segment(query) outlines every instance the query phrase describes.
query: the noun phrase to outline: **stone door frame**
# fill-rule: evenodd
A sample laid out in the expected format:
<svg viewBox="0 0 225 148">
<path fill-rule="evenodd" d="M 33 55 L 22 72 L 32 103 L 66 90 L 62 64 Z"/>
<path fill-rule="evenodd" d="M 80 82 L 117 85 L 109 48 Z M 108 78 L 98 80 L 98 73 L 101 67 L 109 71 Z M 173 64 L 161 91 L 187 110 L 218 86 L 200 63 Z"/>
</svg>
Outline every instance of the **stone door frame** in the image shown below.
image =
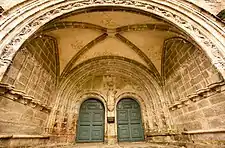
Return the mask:
<svg viewBox="0 0 225 148">
<path fill-rule="evenodd" d="M 74 138 L 76 141 L 77 136 L 77 132 L 78 120 L 80 112 L 80 108 L 81 106 L 86 100 L 93 99 L 99 100 L 102 104 L 104 108 L 104 117 L 105 115 L 104 120 L 105 118 L 104 125 L 105 123 L 104 128 L 104 142 L 107 142 L 107 118 L 108 114 L 107 109 L 107 105 L 104 95 L 103 97 L 100 93 L 94 92 L 88 92 L 90 93 L 85 93 L 81 95 L 79 95 L 78 99 L 74 105 L 75 106 L 75 110 L 74 110 L 77 115 L 78 113 L 78 117 L 76 121 L 76 126 L 74 131 L 72 132 L 75 132 Z"/>
<path fill-rule="evenodd" d="M 80 103 L 79 111 L 78 118 L 76 126 L 78 126 L 76 128 L 75 141 L 78 142 L 77 139 L 78 129 L 79 125 L 78 121 L 79 122 L 80 115 L 81 109 L 82 104 L 86 101 L 91 100 L 93 99 L 98 100 L 99 103 L 101 103 L 104 111 L 104 125 L 102 125 L 104 130 L 103 133 L 103 142 L 105 142 L 105 134 L 106 128 L 105 123 L 106 125 L 105 121 L 106 123 L 106 114 L 105 116 L 107 108 L 105 108 L 105 104 L 101 101 L 102 100 L 96 97 L 89 97 L 83 101 L 81 102 L 83 103 Z"/>
<path fill-rule="evenodd" d="M 116 126 L 115 127 L 115 132 L 116 138 L 115 140 L 117 144 L 118 142 L 118 136 L 117 138 L 118 133 L 116 132 L 118 132 L 117 125 L 117 112 L 116 108 L 118 104 L 120 101 L 121 100 L 125 98 L 129 98 L 134 100 L 139 104 L 141 111 L 142 127 L 143 127 L 144 135 L 144 141 L 146 138 L 146 132 L 145 132 L 147 128 L 145 125 L 145 124 L 147 121 L 145 117 L 146 115 L 147 117 L 146 106 L 144 104 L 144 99 L 140 96 L 137 94 L 133 92 L 123 92 L 119 94 L 118 95 L 115 100 L 115 108 L 114 113 Z"/>
</svg>

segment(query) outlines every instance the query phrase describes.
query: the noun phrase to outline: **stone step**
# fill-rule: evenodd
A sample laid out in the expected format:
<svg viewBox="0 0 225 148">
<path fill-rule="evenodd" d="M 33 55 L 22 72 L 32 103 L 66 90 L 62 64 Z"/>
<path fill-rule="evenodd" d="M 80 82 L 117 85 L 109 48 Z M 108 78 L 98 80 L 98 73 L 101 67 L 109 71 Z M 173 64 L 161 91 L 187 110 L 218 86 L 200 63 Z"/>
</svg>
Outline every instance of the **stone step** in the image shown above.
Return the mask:
<svg viewBox="0 0 225 148">
<path fill-rule="evenodd" d="M 99 143 L 81 143 L 72 145 L 64 146 L 58 146 L 56 147 L 65 148 L 179 148 L 176 146 L 164 145 L 148 143 L 140 142 L 142 143 L 135 143 L 132 142 L 128 143 L 123 143 L 112 145 L 105 144 Z"/>
</svg>

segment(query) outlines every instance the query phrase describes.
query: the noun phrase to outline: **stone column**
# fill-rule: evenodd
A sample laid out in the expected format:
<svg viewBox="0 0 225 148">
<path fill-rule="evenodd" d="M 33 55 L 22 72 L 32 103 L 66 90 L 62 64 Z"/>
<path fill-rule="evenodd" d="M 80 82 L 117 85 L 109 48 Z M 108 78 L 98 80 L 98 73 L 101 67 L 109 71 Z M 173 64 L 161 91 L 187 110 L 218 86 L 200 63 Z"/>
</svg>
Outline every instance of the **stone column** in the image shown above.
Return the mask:
<svg viewBox="0 0 225 148">
<path fill-rule="evenodd" d="M 113 145 L 117 143 L 116 132 L 116 125 L 115 121 L 116 123 L 115 119 L 115 115 L 114 110 L 112 111 L 108 111 L 108 118 L 114 118 L 114 123 L 107 123 L 108 133 L 107 138 L 108 136 L 108 145 Z"/>
<path fill-rule="evenodd" d="M 108 144 L 111 145 L 115 144 L 117 143 L 116 134 L 115 125 L 116 127 L 115 114 L 115 97 L 116 91 L 113 89 L 109 89 L 107 93 L 107 104 L 108 108 L 107 119 L 108 137 L 107 135 L 108 139 Z"/>
<path fill-rule="evenodd" d="M 116 132 L 115 109 L 115 95 L 117 92 L 115 84 L 116 78 L 115 76 L 111 75 L 106 75 L 104 76 L 103 77 L 103 88 L 107 95 L 107 122 L 106 126 L 107 130 L 107 136 L 106 134 L 107 140 L 106 140 L 108 144 L 109 145 L 113 145 L 117 143 Z"/>
</svg>

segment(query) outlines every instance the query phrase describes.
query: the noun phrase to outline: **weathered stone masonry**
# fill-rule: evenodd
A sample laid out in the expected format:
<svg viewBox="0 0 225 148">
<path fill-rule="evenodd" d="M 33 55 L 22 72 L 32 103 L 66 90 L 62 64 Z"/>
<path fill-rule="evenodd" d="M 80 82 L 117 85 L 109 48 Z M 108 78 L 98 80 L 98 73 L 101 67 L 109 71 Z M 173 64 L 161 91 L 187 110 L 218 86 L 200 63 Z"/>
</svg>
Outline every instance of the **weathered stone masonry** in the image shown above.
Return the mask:
<svg viewBox="0 0 225 148">
<path fill-rule="evenodd" d="M 48 118 L 49 110 L 51 108 L 53 99 L 53 94 L 55 90 L 57 78 L 57 56 L 55 40 L 49 37 L 43 36 L 45 37 L 37 37 L 33 40 L 29 40 L 16 55 L 12 63 L 4 77 L 2 83 L 8 84 L 8 92 L 2 92 L 8 94 L 8 96 L 1 96 L 1 112 L 2 116 L 1 121 L 1 133 L 8 134 L 41 134 L 45 132 L 46 122 Z M 35 102 L 33 106 L 31 102 Z M 47 108 L 44 111 L 43 108 Z"/>
<path fill-rule="evenodd" d="M 141 116 L 144 132 L 144 141 L 190 147 L 225 147 L 225 114 L 224 55 L 225 39 L 224 34 L 225 30 L 223 22 L 208 12 L 185 0 L 163 1 L 165 0 L 151 1 L 128 0 L 128 1 L 113 0 L 62 1 L 38 0 L 34 1 L 29 0 L 17 5 L 2 3 L 5 9 L 0 16 L 0 76 L 1 80 L 0 89 L 0 145 L 7 147 L 35 145 L 46 145 L 54 143 L 72 144 L 79 133 L 77 131 L 80 107 L 84 101 L 93 98 L 101 101 L 105 108 L 104 143 L 113 145 L 118 143 L 117 113 L 116 108 L 118 102 L 124 98 L 130 98 L 136 100 L 141 108 Z M 111 123 L 106 122 L 108 117 L 115 118 L 115 122 Z M 9 5 L 13 5 L 13 9 L 8 9 Z M 91 19 L 98 21 L 87 22 Z M 59 67 L 63 63 L 65 68 Z M 67 43 L 62 38 L 68 39 Z M 210 11 L 216 13 L 216 9 Z"/>
</svg>

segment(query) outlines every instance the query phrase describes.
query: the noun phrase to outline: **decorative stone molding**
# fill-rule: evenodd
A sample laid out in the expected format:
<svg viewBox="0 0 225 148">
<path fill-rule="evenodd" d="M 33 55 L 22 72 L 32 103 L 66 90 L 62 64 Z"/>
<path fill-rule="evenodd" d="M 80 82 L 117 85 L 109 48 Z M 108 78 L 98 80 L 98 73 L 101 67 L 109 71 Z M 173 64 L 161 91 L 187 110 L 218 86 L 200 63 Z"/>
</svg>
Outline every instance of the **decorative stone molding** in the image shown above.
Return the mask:
<svg viewBox="0 0 225 148">
<path fill-rule="evenodd" d="M 99 31 L 103 33 L 105 33 L 109 32 L 114 34 L 124 32 L 132 31 L 151 30 L 164 31 L 168 31 L 179 34 L 180 35 L 185 35 L 173 26 L 166 24 L 154 23 L 156 24 L 137 24 L 127 25 L 115 28 L 107 28 L 97 25 L 89 23 L 72 21 L 67 21 L 63 22 L 59 21 L 61 22 L 52 22 L 48 24 L 38 31 L 37 33 L 54 31 L 54 30 L 75 28 L 84 29 L 90 29 Z"/>
<path fill-rule="evenodd" d="M 4 15 L 0 21 L 1 26 L 0 27 L 3 33 L 0 38 L 1 38 L 2 42 L 0 46 L 1 50 L 0 59 L 0 78 L 2 78 L 7 68 L 11 62 L 16 52 L 27 38 L 30 36 L 42 26 L 46 23 L 55 18 L 62 15 L 67 13 L 85 8 L 89 8 L 99 6 L 104 6 L 123 7 L 130 8 L 141 11 L 149 12 L 161 17 L 167 21 L 174 24 L 179 28 L 184 31 L 198 43 L 211 59 L 212 63 L 213 63 L 225 78 L 225 62 L 224 57 L 225 53 L 223 52 L 225 45 L 224 28 L 220 22 L 215 22 L 213 16 L 205 12 L 194 6 L 191 8 L 192 4 L 184 0 L 180 1 L 167 1 L 161 0 L 156 2 L 152 1 L 130 0 L 126 1 L 120 0 L 82 0 L 80 1 L 62 1 L 60 4 L 58 1 L 42 3 L 38 3 L 38 5 L 34 5 L 30 4 L 29 9 L 25 8 L 26 11 L 19 11 L 19 8 L 12 10 L 12 12 L 8 12 L 8 15 Z M 10 30 L 15 30 L 17 27 L 23 29 L 19 29 L 19 32 Z M 11 29 L 10 29 L 5 26 L 9 26 L 12 25 Z M 41 9 L 36 10 L 37 6 Z M 42 13 L 37 13 L 42 11 L 43 9 Z M 30 19 L 31 16 L 34 19 Z M 198 12 L 202 12 L 201 14 Z"/>
<path fill-rule="evenodd" d="M 0 96 L 4 96 L 6 98 L 17 102 L 22 104 L 30 106 L 30 107 L 44 112 L 49 113 L 51 112 L 51 108 L 44 104 L 41 104 L 39 100 L 35 100 L 33 97 L 29 96 L 28 96 L 23 92 L 19 90 L 16 90 L 14 87 L 7 84 L 0 84 Z"/>
<path fill-rule="evenodd" d="M 105 109 L 107 109 L 107 104 L 106 99 L 105 101 L 106 96 L 103 96 L 100 92 L 94 91 L 87 91 L 79 93 L 77 97 L 76 98 L 76 109 L 75 111 L 78 115 L 80 108 L 80 107 L 84 101 L 88 99 L 93 98 L 100 100 L 103 104 Z"/>
<path fill-rule="evenodd" d="M 211 84 L 211 85 L 207 87 L 209 88 L 202 89 L 195 92 L 197 93 L 189 95 L 188 94 L 187 99 L 183 100 L 181 100 L 177 102 L 169 107 L 169 110 L 172 111 L 176 110 L 185 106 L 187 106 L 191 103 L 189 102 L 196 102 L 213 95 L 216 93 L 221 93 L 219 92 L 225 91 L 225 83 L 222 81 L 223 82 Z"/>
<path fill-rule="evenodd" d="M 29 139 L 27 138 L 32 139 L 36 138 L 41 139 L 48 139 L 51 137 L 49 136 L 48 136 L 44 135 L 46 136 L 42 135 L 12 135 L 12 138 L 17 139 L 23 139 L 21 138 L 25 139 Z"/>
<path fill-rule="evenodd" d="M 66 21 L 64 22 L 53 22 L 49 24 L 48 24 L 41 29 L 40 29 L 39 33 L 42 32 L 47 32 L 61 29 L 72 28 L 87 29 L 91 29 L 99 31 L 105 33 L 107 32 L 107 28 L 97 25 L 89 23 L 82 22 L 70 21 Z"/>
<path fill-rule="evenodd" d="M 50 136 L 46 135 L 0 135 L 0 143 L 1 147 L 39 147 L 41 145 L 45 145 L 49 142 L 50 138 Z"/>
<path fill-rule="evenodd" d="M 212 133 L 225 133 L 225 129 L 210 129 L 206 130 L 201 130 L 187 131 L 183 131 L 182 134 L 191 134 L 189 135 L 195 134 L 199 134 Z"/>
</svg>

